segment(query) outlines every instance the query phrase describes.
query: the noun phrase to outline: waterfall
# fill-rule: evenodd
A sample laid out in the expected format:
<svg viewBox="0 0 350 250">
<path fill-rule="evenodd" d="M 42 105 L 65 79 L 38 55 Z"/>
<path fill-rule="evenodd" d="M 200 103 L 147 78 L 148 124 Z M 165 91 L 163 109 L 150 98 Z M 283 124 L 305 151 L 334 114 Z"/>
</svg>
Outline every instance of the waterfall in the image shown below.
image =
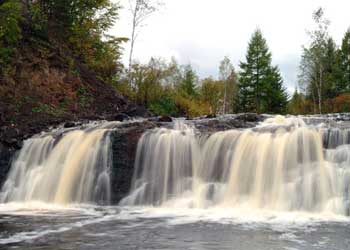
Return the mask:
<svg viewBox="0 0 350 250">
<path fill-rule="evenodd" d="M 314 213 L 326 212 L 343 215 L 349 215 L 350 187 L 350 156 L 349 133 L 342 129 L 332 129 L 308 125 L 300 118 L 293 117 L 289 118 L 278 116 L 269 119 L 252 129 L 240 130 L 231 130 L 212 134 L 207 138 L 199 135 L 196 130 L 187 125 L 176 126 L 172 129 L 161 128 L 146 132 L 139 142 L 132 186 L 130 194 L 119 203 L 127 206 L 142 205 L 171 206 L 197 208 L 219 207 L 253 209 L 264 209 L 276 211 L 302 211 Z"/>
<path fill-rule="evenodd" d="M 146 132 L 141 138 L 139 142 L 135 162 L 135 172 L 133 177 L 132 186 L 133 194 L 126 198 L 120 203 L 131 204 L 160 204 L 191 189 L 191 181 L 193 174 L 193 166 L 197 165 L 199 150 L 197 143 L 194 130 L 180 122 L 175 122 L 175 130 L 162 128 L 157 129 Z"/>
<path fill-rule="evenodd" d="M 110 199 L 110 166 L 111 162 L 109 133 L 112 123 L 105 123 L 107 124 L 89 126 L 84 129 L 76 129 L 64 131 L 60 131 L 56 133 L 51 132 L 36 136 L 25 141 L 23 146 L 18 155 L 13 161 L 9 175 L 0 192 L 0 202 L 4 203 L 11 202 L 27 202 L 36 201 L 59 204 L 80 203 L 109 203 Z"/>
</svg>

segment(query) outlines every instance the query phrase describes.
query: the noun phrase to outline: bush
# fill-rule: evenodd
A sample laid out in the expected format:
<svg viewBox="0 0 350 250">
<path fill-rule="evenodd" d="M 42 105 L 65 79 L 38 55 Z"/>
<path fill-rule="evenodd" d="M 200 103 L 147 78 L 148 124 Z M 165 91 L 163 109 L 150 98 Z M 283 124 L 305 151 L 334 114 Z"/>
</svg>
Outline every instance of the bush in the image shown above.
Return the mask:
<svg viewBox="0 0 350 250">
<path fill-rule="evenodd" d="M 177 116 L 179 115 L 179 111 L 174 97 L 170 96 L 162 96 L 162 97 L 158 99 L 151 103 L 149 108 L 154 114 L 159 115 L 164 115 Z"/>
<path fill-rule="evenodd" d="M 10 62 L 13 55 L 16 49 L 17 42 L 21 39 L 22 35 L 22 31 L 20 26 L 20 22 L 22 21 L 21 11 L 21 7 L 20 2 L 15 0 L 6 1 L 0 5 L 0 14 L 1 12 L 0 19 L 0 70 Z"/>
</svg>

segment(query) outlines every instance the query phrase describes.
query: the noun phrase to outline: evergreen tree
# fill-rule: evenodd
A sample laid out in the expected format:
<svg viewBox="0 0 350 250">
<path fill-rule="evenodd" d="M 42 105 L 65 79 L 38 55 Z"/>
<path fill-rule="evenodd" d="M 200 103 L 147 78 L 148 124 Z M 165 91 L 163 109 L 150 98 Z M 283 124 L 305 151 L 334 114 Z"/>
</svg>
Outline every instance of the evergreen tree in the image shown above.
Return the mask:
<svg viewBox="0 0 350 250">
<path fill-rule="evenodd" d="M 198 78 L 194 70 L 193 70 L 191 65 L 187 65 L 186 67 L 185 65 L 183 79 L 180 86 L 181 90 L 186 94 L 191 97 L 196 96 L 197 94 L 196 83 Z"/>
<path fill-rule="evenodd" d="M 324 67 L 325 67 L 324 72 L 325 81 L 322 95 L 327 99 L 328 98 L 334 98 L 338 94 L 336 88 L 336 64 L 337 58 L 336 60 L 337 48 L 336 44 L 333 39 L 333 38 L 329 37 L 327 41 L 325 46 Z"/>
<path fill-rule="evenodd" d="M 288 95 L 286 90 L 284 86 L 283 85 L 283 80 L 281 75 L 277 66 L 273 67 L 271 67 L 271 71 L 268 76 L 269 80 L 268 84 L 266 84 L 266 102 L 265 100 L 266 106 L 266 110 L 263 112 L 272 113 L 285 113 L 288 101 Z"/>
<path fill-rule="evenodd" d="M 278 67 L 271 66 L 272 56 L 268 48 L 267 43 L 259 29 L 254 32 L 254 33 L 249 43 L 246 58 L 246 62 L 241 62 L 240 65 L 241 70 L 239 82 L 239 100 L 241 111 L 247 112 L 270 113 L 279 113 L 285 111 L 287 100 L 287 96 L 283 87 L 283 82 Z"/>
<path fill-rule="evenodd" d="M 350 28 L 345 34 L 342 43 L 341 47 L 338 51 L 337 56 L 337 77 L 336 79 L 337 89 L 340 93 L 345 92 L 349 92 L 350 90 Z"/>
<path fill-rule="evenodd" d="M 304 103 L 304 98 L 302 94 L 297 91 L 299 90 L 295 89 L 295 91 L 293 94 L 293 95 L 288 104 L 288 113 L 297 115 L 303 113 L 303 108 L 305 104 Z"/>
</svg>

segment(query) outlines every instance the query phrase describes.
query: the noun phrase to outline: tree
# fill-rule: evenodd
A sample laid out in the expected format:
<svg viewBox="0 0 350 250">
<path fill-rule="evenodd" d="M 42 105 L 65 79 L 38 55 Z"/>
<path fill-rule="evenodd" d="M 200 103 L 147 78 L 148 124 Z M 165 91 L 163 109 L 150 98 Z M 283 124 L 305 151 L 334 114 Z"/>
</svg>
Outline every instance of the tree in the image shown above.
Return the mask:
<svg viewBox="0 0 350 250">
<path fill-rule="evenodd" d="M 223 81 L 218 81 L 211 78 L 207 78 L 202 81 L 201 88 L 201 98 L 202 98 L 204 102 L 208 103 L 210 107 L 210 113 L 214 115 L 218 114 L 222 109 L 222 103 L 224 102 L 225 84 Z"/>
<path fill-rule="evenodd" d="M 1 75 L 9 63 L 16 49 L 17 43 L 21 39 L 22 35 L 22 30 L 19 23 L 23 20 L 21 14 L 21 6 L 19 1 L 14 0 L 12 1 L 3 1 L 0 5 L 0 65 L 0 73 Z"/>
<path fill-rule="evenodd" d="M 237 75 L 236 75 L 234 67 L 228 57 L 224 57 L 224 59 L 220 62 L 219 71 L 219 76 L 220 80 L 224 83 L 224 91 L 223 106 L 222 110 L 224 115 L 228 112 L 232 113 L 234 110 L 237 92 Z"/>
<path fill-rule="evenodd" d="M 327 74 L 327 67 L 329 56 L 327 53 L 330 43 L 328 31 L 329 21 L 324 18 L 324 13 L 322 8 L 320 8 L 313 13 L 313 18 L 317 26 L 316 30 L 309 32 L 311 39 L 311 43 L 309 47 L 304 47 L 303 50 L 302 59 L 300 65 L 300 70 L 299 81 L 301 85 L 307 93 L 307 94 L 311 95 L 314 102 L 314 110 L 316 113 L 316 107 L 318 108 L 318 112 L 322 114 L 322 103 L 324 94 L 324 90 L 326 86 Z"/>
<path fill-rule="evenodd" d="M 340 49 L 339 48 L 337 52 L 336 55 L 336 72 L 335 81 L 337 93 L 339 94 L 350 91 L 350 29 L 345 33 Z"/>
<path fill-rule="evenodd" d="M 193 97 L 197 95 L 197 84 L 198 78 L 195 72 L 190 64 L 189 64 L 184 67 L 184 69 L 183 78 L 181 83 L 180 88 L 184 94 L 190 97 Z"/>
<path fill-rule="evenodd" d="M 258 28 L 253 34 L 248 46 L 248 50 L 246 56 L 246 61 L 240 63 L 241 70 L 239 80 L 239 103 L 241 111 L 248 112 L 255 112 L 260 113 L 265 112 L 272 113 L 284 112 L 286 101 L 286 96 L 287 96 L 283 87 L 282 78 L 277 67 L 271 66 L 272 56 L 268 48 L 267 43 L 259 29 Z"/>
<path fill-rule="evenodd" d="M 129 63 L 129 68 L 131 68 L 133 57 L 135 42 L 139 34 L 140 27 L 141 28 L 144 24 L 145 20 L 151 16 L 154 12 L 156 12 L 161 4 L 160 2 L 156 2 L 152 0 L 129 0 L 130 9 L 132 16 L 132 29 L 130 41 L 131 45 L 130 44 Z"/>
<path fill-rule="evenodd" d="M 301 114 L 304 112 L 304 108 L 305 104 L 304 102 L 304 98 L 302 94 L 298 92 L 298 89 L 296 88 L 288 104 L 288 113 L 296 115 Z"/>
</svg>

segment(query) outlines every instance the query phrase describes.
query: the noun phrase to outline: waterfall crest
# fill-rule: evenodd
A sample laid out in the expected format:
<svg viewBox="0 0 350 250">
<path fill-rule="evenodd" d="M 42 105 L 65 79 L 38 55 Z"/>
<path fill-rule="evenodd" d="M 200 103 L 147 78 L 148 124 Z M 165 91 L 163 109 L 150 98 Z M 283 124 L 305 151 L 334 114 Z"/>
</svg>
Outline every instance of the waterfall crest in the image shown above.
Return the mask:
<svg viewBox="0 0 350 250">
<path fill-rule="evenodd" d="M 204 140 L 198 137 L 195 130 L 185 125 L 177 126 L 173 129 L 158 129 L 145 133 L 139 142 L 133 182 L 130 195 L 121 201 L 121 205 L 144 205 L 193 207 L 197 208 L 220 207 L 235 207 L 251 209 L 265 209 L 277 211 L 303 211 L 316 213 L 327 212 L 343 215 L 349 215 L 350 187 L 350 149 L 346 132 L 339 133 L 338 129 L 322 129 L 318 127 L 306 125 L 302 119 L 293 117 L 289 118 L 278 116 L 267 120 L 253 129 L 239 130 L 233 130 L 215 133 Z"/>
<path fill-rule="evenodd" d="M 0 202 L 4 203 L 11 202 L 25 202 L 36 201 L 59 204 L 80 203 L 100 203 L 105 204 L 110 202 L 110 166 L 111 162 L 109 132 L 110 123 L 102 126 L 95 126 L 84 129 L 67 131 L 57 135 L 49 133 L 38 136 L 25 141 L 23 147 L 13 162 L 10 172 L 0 194 Z"/>
</svg>

